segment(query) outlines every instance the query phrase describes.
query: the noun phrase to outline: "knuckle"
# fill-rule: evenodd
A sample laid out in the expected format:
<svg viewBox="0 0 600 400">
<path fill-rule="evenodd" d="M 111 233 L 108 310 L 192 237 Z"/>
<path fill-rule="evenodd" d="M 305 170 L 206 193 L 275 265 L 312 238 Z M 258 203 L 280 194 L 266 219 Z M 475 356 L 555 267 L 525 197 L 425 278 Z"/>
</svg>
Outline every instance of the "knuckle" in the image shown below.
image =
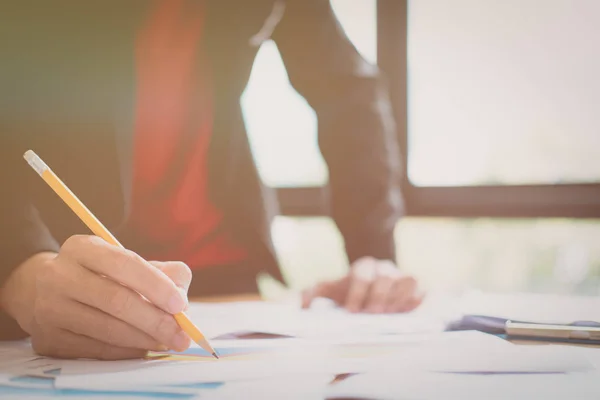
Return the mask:
<svg viewBox="0 0 600 400">
<path fill-rule="evenodd" d="M 68 238 L 63 244 L 61 248 L 61 252 L 70 253 L 83 246 L 90 244 L 92 236 L 88 235 L 73 235 Z"/>
<path fill-rule="evenodd" d="M 192 279 L 192 273 L 190 269 L 187 264 L 177 261 L 166 263 L 166 265 L 160 269 L 176 283 L 176 284 L 186 286 Z"/>
<path fill-rule="evenodd" d="M 123 286 L 116 286 L 114 289 L 107 291 L 106 300 L 105 300 L 108 309 L 111 314 L 118 318 L 121 318 L 127 315 L 133 304 L 133 299 L 134 293 L 130 291 L 130 290 Z"/>
<path fill-rule="evenodd" d="M 113 346 L 117 344 L 118 336 L 117 334 L 116 336 L 116 327 L 114 322 L 110 322 L 106 324 L 105 323 L 104 332 L 104 342 Z"/>
<path fill-rule="evenodd" d="M 36 353 L 43 356 L 52 356 L 56 355 L 54 344 L 55 342 L 54 338 L 49 336 L 47 332 L 45 332 L 41 329 L 37 329 L 32 333 L 31 340 L 31 344 L 34 351 Z"/>
<path fill-rule="evenodd" d="M 54 263 L 48 263 L 36 274 L 35 279 L 36 287 L 40 292 L 47 288 L 52 286 L 52 284 L 57 280 L 58 269 Z"/>
<path fill-rule="evenodd" d="M 371 264 L 371 260 L 367 257 L 363 257 L 355 261 L 352 265 L 352 270 L 354 271 L 358 270 L 363 269 Z"/>
<path fill-rule="evenodd" d="M 334 292 L 337 288 L 337 286 L 335 282 L 322 282 L 311 289 L 310 289 L 309 293 L 314 296 L 325 296 L 330 294 Z"/>
<path fill-rule="evenodd" d="M 406 276 L 408 277 L 404 277 L 405 283 L 409 289 L 413 289 L 416 288 L 417 284 L 417 279 L 411 276 Z"/>
<path fill-rule="evenodd" d="M 50 304 L 52 302 L 36 299 L 33 310 L 33 315 L 36 322 L 42 325 L 46 325 L 54 319 L 55 310 L 53 308 Z"/>
<path fill-rule="evenodd" d="M 115 254 L 115 267 L 119 270 L 125 269 L 130 267 L 131 265 L 143 263 L 143 259 L 138 255 L 131 251 L 127 250 L 125 251 L 121 251 Z"/>
<path fill-rule="evenodd" d="M 357 261 L 360 263 L 370 264 L 376 261 L 376 260 L 374 257 L 370 256 L 366 256 L 361 258 Z"/>
<path fill-rule="evenodd" d="M 376 271 L 373 265 L 364 263 L 366 264 L 359 264 L 354 266 L 351 271 L 351 276 L 353 280 L 367 281 L 365 282 L 371 281 L 374 279 Z"/>
<path fill-rule="evenodd" d="M 379 263 L 377 266 L 377 271 L 379 275 L 386 276 L 401 276 L 401 273 L 397 267 L 390 261 L 386 261 Z"/>
<path fill-rule="evenodd" d="M 354 281 L 354 285 L 357 289 L 362 290 L 366 290 L 369 285 L 373 282 L 373 278 L 367 275 L 362 274 L 364 275 L 355 275 L 353 279 Z"/>
<path fill-rule="evenodd" d="M 399 285 L 404 281 L 404 278 L 405 277 L 397 275 L 399 276 L 393 276 L 390 278 L 392 282 L 392 286 L 395 288 Z"/>
<path fill-rule="evenodd" d="M 48 342 L 44 338 L 37 335 L 33 335 L 31 339 L 32 349 L 33 347 L 34 352 L 40 355 L 44 356 L 49 355 L 49 349 Z"/>
<path fill-rule="evenodd" d="M 168 314 L 163 314 L 159 318 L 155 327 L 155 335 L 151 335 L 160 340 L 163 339 L 167 339 L 171 338 L 175 335 L 177 331 L 177 327 L 174 320 L 172 316 Z"/>
<path fill-rule="evenodd" d="M 371 299 L 376 300 L 378 301 L 387 296 L 390 290 L 387 286 L 384 287 L 383 285 L 379 285 L 374 287 L 371 291 Z"/>
</svg>

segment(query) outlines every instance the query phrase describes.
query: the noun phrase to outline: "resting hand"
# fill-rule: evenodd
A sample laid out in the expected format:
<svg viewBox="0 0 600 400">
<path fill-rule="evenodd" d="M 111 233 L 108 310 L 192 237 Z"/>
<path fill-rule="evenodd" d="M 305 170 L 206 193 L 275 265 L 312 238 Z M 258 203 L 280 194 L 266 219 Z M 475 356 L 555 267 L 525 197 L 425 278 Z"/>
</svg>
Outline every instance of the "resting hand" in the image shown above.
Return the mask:
<svg viewBox="0 0 600 400">
<path fill-rule="evenodd" d="M 122 359 L 142 357 L 149 350 L 165 350 L 170 349 L 182 351 L 189 347 L 190 339 L 176 323 L 173 314 L 183 311 L 187 306 L 187 291 L 191 278 L 191 272 L 185 264 L 177 262 L 161 263 L 149 263 L 133 252 L 112 246 L 96 236 L 73 236 L 65 242 L 59 253 L 40 253 L 30 258 L 15 270 L 2 289 L 2 306 L 31 337 L 34 350 L 42 355 L 64 358 Z"/>
<path fill-rule="evenodd" d="M 374 259 L 366 256 L 354 262 L 349 273 L 344 277 L 340 279 L 321 283 L 303 293 L 303 308 L 309 307 L 313 300 L 318 297 L 328 298 L 352 312 L 381 313 L 394 313 L 411 311 L 421 304 L 424 294 L 419 290 L 416 279 L 404 274 L 390 261 Z"/>
</svg>

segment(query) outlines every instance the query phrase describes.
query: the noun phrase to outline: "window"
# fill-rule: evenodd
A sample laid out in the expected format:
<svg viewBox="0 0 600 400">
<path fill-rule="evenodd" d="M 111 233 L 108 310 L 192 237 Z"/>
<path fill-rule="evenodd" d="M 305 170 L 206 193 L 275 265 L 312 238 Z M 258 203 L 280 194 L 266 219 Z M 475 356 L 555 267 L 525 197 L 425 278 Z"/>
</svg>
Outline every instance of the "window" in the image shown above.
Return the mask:
<svg viewBox="0 0 600 400">
<path fill-rule="evenodd" d="M 400 267 L 414 275 L 428 291 L 456 294 L 470 288 L 498 292 L 526 292 L 593 295 L 600 295 L 600 220 L 557 218 L 527 219 L 461 218 L 439 217 L 406 217 L 399 222 L 396 229 L 396 242 Z M 340 277 L 347 271 L 347 261 L 343 249 L 343 241 L 331 219 L 323 217 L 296 217 L 282 216 L 277 218 L 273 226 L 273 235 L 286 278 L 293 288 L 303 288 L 322 280 Z M 265 284 L 267 294 L 277 292 L 273 285 Z"/>
<path fill-rule="evenodd" d="M 260 175 L 265 184 L 275 187 L 319 186 L 327 183 L 327 173 L 325 164 L 318 149 L 315 113 L 301 96 L 296 93 L 290 84 L 282 61 L 276 46 L 271 40 L 262 45 L 257 55 L 248 85 L 242 97 L 242 105 L 251 145 Z"/>
<path fill-rule="evenodd" d="M 593 37 L 600 39 L 600 31 L 592 21 L 600 17 L 600 8 L 594 0 L 511 0 L 499 2 L 488 0 L 462 0 L 447 2 L 439 0 L 400 1 L 378 0 L 379 66 L 387 75 L 391 85 L 392 97 L 408 174 L 404 177 L 404 192 L 409 214 L 422 216 L 493 217 L 600 217 L 600 164 L 594 152 L 600 140 L 595 128 L 600 121 L 597 110 L 600 105 L 594 70 L 600 59 Z"/>
<path fill-rule="evenodd" d="M 267 40 L 261 47 L 257 55 L 248 85 L 242 98 L 242 105 L 252 147 L 261 177 L 267 185 L 275 187 L 299 187 L 322 186 L 327 183 L 327 170 L 317 145 L 316 117 L 313 111 L 302 97 L 298 95 L 290 85 L 284 66 L 275 43 Z M 363 57 L 371 63 L 376 63 L 376 13 L 375 0 L 332 0 L 332 6 L 345 31 Z"/>
<path fill-rule="evenodd" d="M 600 181 L 600 111 L 600 80 L 596 79 L 600 66 L 600 26 L 596 23 L 600 16 L 600 2 L 592 0 L 507 0 L 503 1 L 459 0 L 421 0 L 408 2 L 408 30 L 408 139 L 410 148 L 408 168 L 410 181 L 415 185 L 424 186 L 584 183 Z"/>
<path fill-rule="evenodd" d="M 438 218 L 409 217 L 401 220 L 396 229 L 396 240 L 400 265 L 418 277 L 423 286 L 432 291 L 455 293 L 472 288 L 489 291 L 510 292 L 528 292 L 596 295 L 600 294 L 600 221 L 595 220 L 555 218 L 547 219 Z"/>
<path fill-rule="evenodd" d="M 600 294 L 600 219 L 600 190 L 600 111 L 600 88 L 595 73 L 600 65 L 599 29 L 600 5 L 594 0 L 455 0 L 331 0 L 332 5 L 350 40 L 367 60 L 378 64 L 388 79 L 404 160 L 403 190 L 408 215 L 399 222 L 396 231 L 399 264 L 418 277 L 430 289 L 454 292 L 473 287 L 486 290 Z M 303 288 L 319 280 L 341 276 L 347 268 L 342 239 L 333 222 L 323 213 L 321 190 L 327 183 L 327 171 L 317 147 L 315 115 L 290 86 L 275 45 L 269 41 L 260 50 L 243 103 L 252 146 L 264 182 L 278 189 L 284 215 L 277 218 L 272 229 L 280 260 L 291 287 Z"/>
</svg>

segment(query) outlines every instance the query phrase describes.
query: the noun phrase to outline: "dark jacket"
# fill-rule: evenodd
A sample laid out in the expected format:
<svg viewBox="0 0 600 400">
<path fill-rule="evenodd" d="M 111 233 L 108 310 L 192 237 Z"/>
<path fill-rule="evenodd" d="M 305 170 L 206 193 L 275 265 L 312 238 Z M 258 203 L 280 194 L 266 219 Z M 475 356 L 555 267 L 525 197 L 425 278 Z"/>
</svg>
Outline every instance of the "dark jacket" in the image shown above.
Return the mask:
<svg viewBox="0 0 600 400">
<path fill-rule="evenodd" d="M 56 250 L 69 235 L 89 232 L 21 159 L 25 149 L 34 149 L 125 245 L 136 250 L 135 238 L 122 237 L 120 228 L 127 217 L 131 188 L 133 105 L 135 89 L 133 44 L 136 32 L 148 10 L 149 0 L 115 0 L 93 1 L 69 0 L 8 0 L 0 3 L 0 184 L 0 282 L 26 257 L 43 250 Z M 274 39 L 281 53 L 292 84 L 315 111 L 318 119 L 319 145 L 329 169 L 329 189 L 332 215 L 344 238 L 350 262 L 364 255 L 394 260 L 393 229 L 402 209 L 399 185 L 399 152 L 386 91 L 377 69 L 364 61 L 343 33 L 327 0 L 238 0 L 208 0 L 205 44 L 211 64 L 215 91 L 215 125 L 209 151 L 209 190 L 212 200 L 224 213 L 224 225 L 250 252 L 251 265 L 280 278 L 270 236 L 270 218 L 278 212 L 273 191 L 262 185 L 253 160 L 241 113 L 240 96 L 246 85 L 261 36 Z"/>
</svg>

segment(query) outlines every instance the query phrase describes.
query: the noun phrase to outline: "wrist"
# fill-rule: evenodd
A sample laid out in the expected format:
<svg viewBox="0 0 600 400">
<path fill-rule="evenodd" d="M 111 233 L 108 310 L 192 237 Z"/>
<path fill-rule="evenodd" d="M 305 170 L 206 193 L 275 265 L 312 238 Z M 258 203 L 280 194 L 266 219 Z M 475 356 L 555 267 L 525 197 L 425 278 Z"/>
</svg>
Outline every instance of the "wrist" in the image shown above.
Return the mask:
<svg viewBox="0 0 600 400">
<path fill-rule="evenodd" d="M 4 284 L 0 289 L 0 312 L 6 315 L 0 316 L 1 319 L 7 319 L 11 318 L 23 331 L 28 332 L 30 323 L 33 313 L 32 313 L 36 295 L 36 278 L 39 271 L 45 267 L 46 263 L 56 257 L 56 253 L 48 252 L 37 253 L 30 257 L 13 270 Z"/>
</svg>

